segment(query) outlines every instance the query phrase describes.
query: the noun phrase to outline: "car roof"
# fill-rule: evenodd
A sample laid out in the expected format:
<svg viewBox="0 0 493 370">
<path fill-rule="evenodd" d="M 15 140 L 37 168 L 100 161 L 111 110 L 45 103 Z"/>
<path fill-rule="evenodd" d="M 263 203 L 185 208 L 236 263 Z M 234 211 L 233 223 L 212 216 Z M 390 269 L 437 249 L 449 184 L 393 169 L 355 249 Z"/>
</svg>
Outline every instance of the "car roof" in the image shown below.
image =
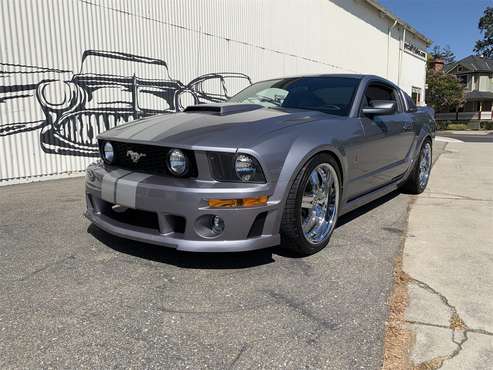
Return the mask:
<svg viewBox="0 0 493 370">
<path fill-rule="evenodd" d="M 321 74 L 307 74 L 291 75 L 287 75 L 270 78 L 262 80 L 260 81 L 268 81 L 281 79 L 298 78 L 324 77 L 335 77 L 350 78 L 361 79 L 365 77 L 367 75 L 359 74 L 349 74 L 351 73 L 345 74 L 327 73 L 323 73 Z"/>
<path fill-rule="evenodd" d="M 262 82 L 282 79 L 297 78 L 302 78 L 325 77 L 329 77 L 350 78 L 362 80 L 375 80 L 383 82 L 388 84 L 396 88 L 400 88 L 396 84 L 382 77 L 376 75 L 368 74 L 346 73 L 324 73 L 320 74 L 308 74 L 296 75 L 282 76 L 274 78 L 265 79 L 257 82 Z"/>
</svg>

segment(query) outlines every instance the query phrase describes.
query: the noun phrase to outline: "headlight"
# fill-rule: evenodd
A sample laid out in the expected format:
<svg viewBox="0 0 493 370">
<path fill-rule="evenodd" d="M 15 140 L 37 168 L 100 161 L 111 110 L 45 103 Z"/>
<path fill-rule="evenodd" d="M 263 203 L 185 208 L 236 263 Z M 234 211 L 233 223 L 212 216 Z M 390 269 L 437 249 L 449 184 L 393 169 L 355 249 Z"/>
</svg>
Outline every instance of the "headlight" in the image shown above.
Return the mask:
<svg viewBox="0 0 493 370">
<path fill-rule="evenodd" d="M 235 170 L 238 177 L 241 181 L 247 182 L 251 181 L 255 176 L 258 170 L 258 169 L 252 157 L 244 154 L 240 154 L 236 157 L 235 164 Z"/>
<path fill-rule="evenodd" d="M 250 155 L 241 153 L 240 154 L 215 152 L 208 152 L 208 156 L 212 178 L 218 181 L 238 182 L 261 183 L 265 183 L 266 181 L 264 174 L 260 165 L 256 158 Z"/>
<path fill-rule="evenodd" d="M 189 166 L 188 160 L 185 154 L 179 149 L 172 149 L 168 152 L 167 161 L 167 166 L 169 170 L 173 175 L 180 176 L 184 176 L 188 172 Z"/>
<path fill-rule="evenodd" d="M 103 151 L 102 155 L 103 159 L 106 163 L 110 164 L 114 162 L 115 156 L 113 146 L 110 142 L 106 142 L 103 147 Z"/>
</svg>

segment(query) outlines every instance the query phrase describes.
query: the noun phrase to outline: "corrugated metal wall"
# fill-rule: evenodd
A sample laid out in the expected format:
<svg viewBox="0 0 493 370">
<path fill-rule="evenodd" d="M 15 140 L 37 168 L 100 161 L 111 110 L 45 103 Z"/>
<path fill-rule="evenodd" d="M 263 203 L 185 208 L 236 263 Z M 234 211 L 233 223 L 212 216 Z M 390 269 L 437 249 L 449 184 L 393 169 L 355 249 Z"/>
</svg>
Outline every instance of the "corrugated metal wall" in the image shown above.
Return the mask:
<svg viewBox="0 0 493 370">
<path fill-rule="evenodd" d="M 388 22 L 364 2 L 311 0 L 302 2 L 297 0 L 144 0 L 1 0 L 0 5 L 0 185 L 80 172 L 98 155 L 94 139 L 97 133 L 132 119 L 152 114 L 173 112 L 190 103 L 202 101 L 222 101 L 253 81 L 284 75 L 326 72 L 366 72 L 385 75 L 387 66 Z M 397 51 L 399 42 L 394 36 L 391 41 L 392 48 Z"/>
</svg>

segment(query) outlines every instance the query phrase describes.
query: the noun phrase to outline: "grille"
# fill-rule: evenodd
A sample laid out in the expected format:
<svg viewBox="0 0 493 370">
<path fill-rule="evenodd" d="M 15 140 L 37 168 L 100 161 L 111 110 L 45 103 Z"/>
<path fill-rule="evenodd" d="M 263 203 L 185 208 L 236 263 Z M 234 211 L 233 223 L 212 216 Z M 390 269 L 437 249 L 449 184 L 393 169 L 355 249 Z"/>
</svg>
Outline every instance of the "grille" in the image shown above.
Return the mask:
<svg viewBox="0 0 493 370">
<path fill-rule="evenodd" d="M 158 146 L 119 142 L 111 141 L 115 154 L 115 161 L 112 165 L 122 168 L 134 171 L 169 176 L 173 176 L 166 167 L 166 157 L 170 148 Z M 188 159 L 191 167 L 185 177 L 197 177 L 197 168 L 195 158 L 193 151 L 183 150 Z M 135 152 L 141 155 L 138 161 L 134 162 L 129 154 L 129 151 Z"/>
</svg>

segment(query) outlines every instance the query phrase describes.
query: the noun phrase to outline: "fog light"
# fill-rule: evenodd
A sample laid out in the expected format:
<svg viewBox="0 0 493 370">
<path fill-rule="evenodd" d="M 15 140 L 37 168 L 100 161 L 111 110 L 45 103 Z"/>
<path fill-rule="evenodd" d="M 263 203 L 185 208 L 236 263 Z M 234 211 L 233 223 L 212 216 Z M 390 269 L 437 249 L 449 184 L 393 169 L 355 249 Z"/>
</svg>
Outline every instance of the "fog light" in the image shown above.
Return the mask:
<svg viewBox="0 0 493 370">
<path fill-rule="evenodd" d="M 216 235 L 217 235 L 223 232 L 225 227 L 223 219 L 217 216 L 214 216 L 211 220 L 211 231 Z"/>
<path fill-rule="evenodd" d="M 215 215 L 207 214 L 208 215 L 203 215 L 198 218 L 197 219 L 194 224 L 194 229 L 196 233 L 200 236 L 204 238 L 216 238 L 220 236 L 224 232 L 225 228 L 225 223 L 222 218 Z"/>
</svg>

